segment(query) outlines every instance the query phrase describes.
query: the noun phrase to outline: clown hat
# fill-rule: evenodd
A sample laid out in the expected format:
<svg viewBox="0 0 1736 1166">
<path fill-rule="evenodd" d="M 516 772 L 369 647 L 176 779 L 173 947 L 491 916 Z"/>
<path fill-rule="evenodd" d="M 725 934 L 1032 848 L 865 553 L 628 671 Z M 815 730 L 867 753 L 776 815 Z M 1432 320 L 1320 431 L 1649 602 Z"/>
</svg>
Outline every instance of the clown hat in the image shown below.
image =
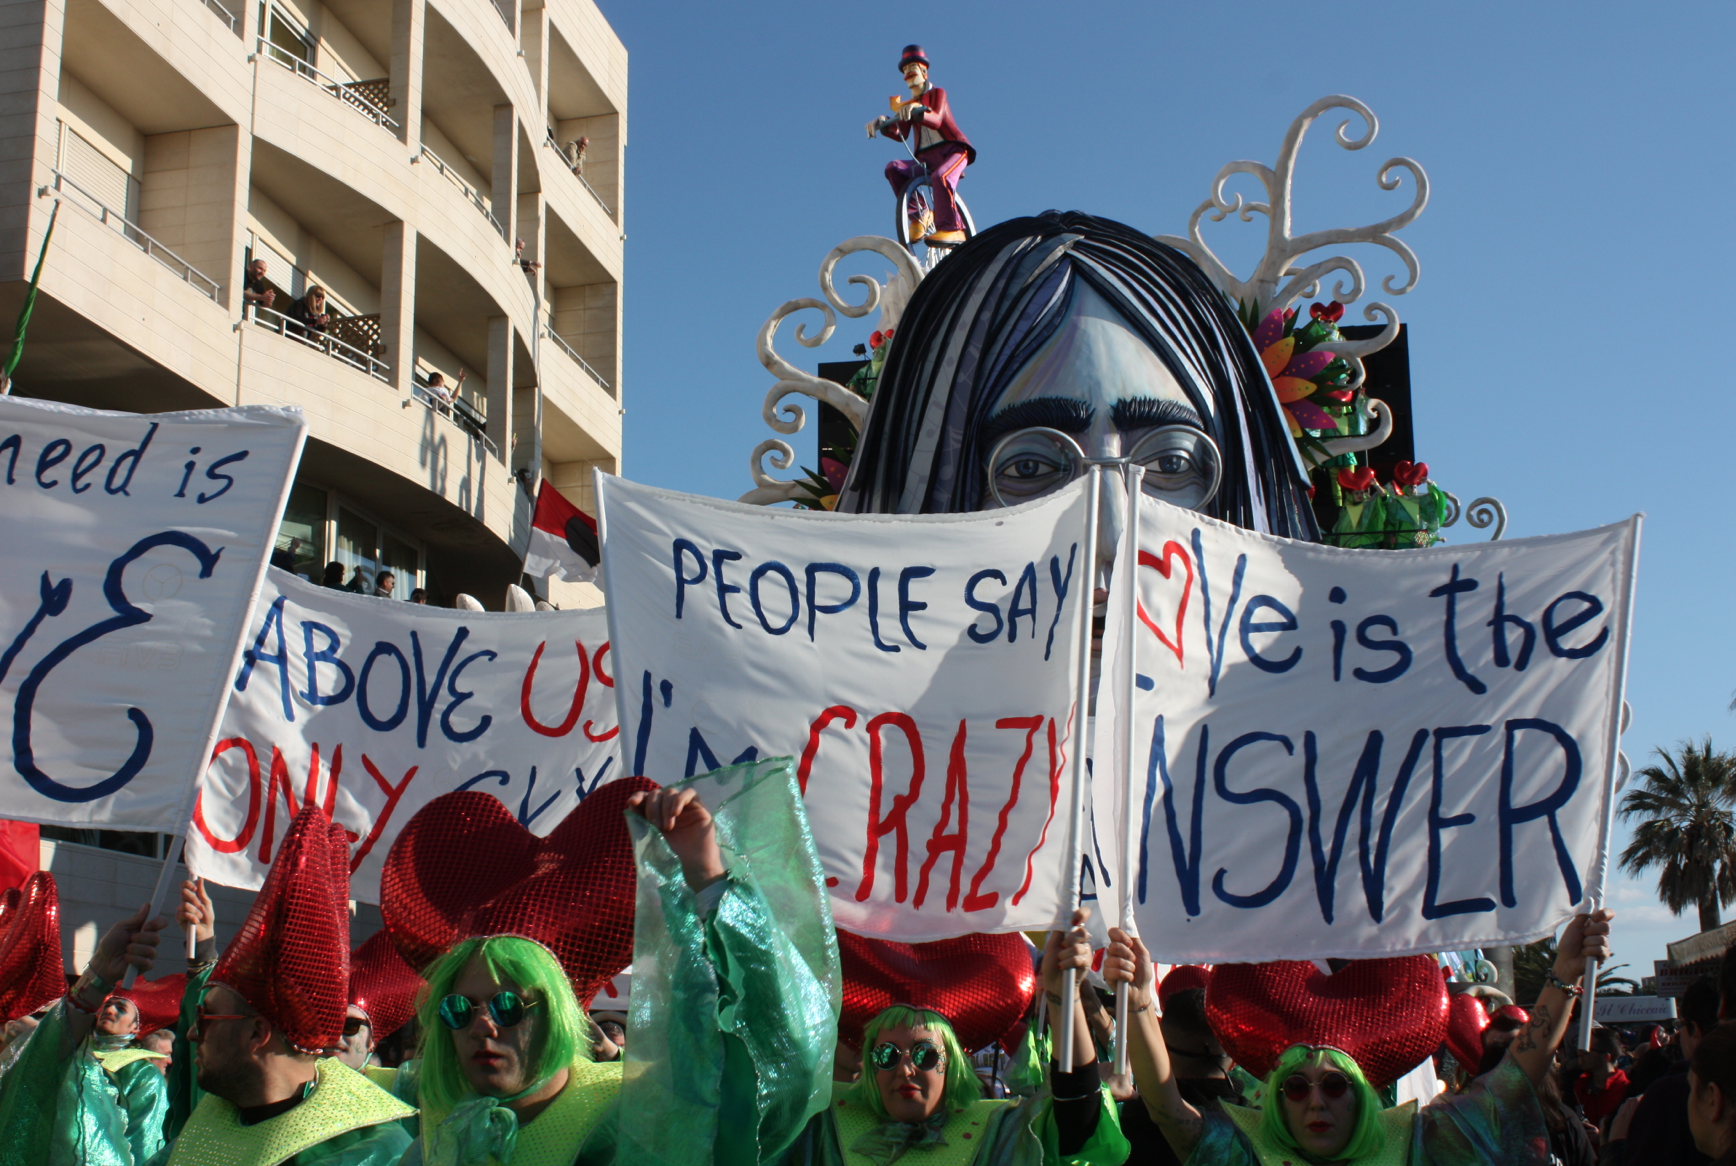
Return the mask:
<svg viewBox="0 0 1736 1166">
<path fill-rule="evenodd" d="M 57 888 L 52 875 L 41 870 L 30 875 L 21 888 L 10 888 L 0 896 L 0 1022 L 8 1022 L 45 1008 L 66 992 L 67 984 L 61 950 Z"/>
<path fill-rule="evenodd" d="M 349 974 L 349 846 L 345 832 L 310 802 L 296 815 L 239 933 L 221 955 L 210 981 L 230 987 L 277 1027 L 296 1050 L 314 1054 L 337 1043 L 342 1031 Z"/>
<path fill-rule="evenodd" d="M 110 999 L 124 999 L 130 1001 L 139 1012 L 139 1036 L 173 1026 L 178 1020 L 187 980 L 187 973 L 176 973 L 153 981 L 139 979 L 129 988 L 118 988 L 110 994 Z"/>
<path fill-rule="evenodd" d="M 1207 1020 L 1227 1052 L 1254 1076 L 1266 1077 L 1288 1047 L 1299 1044 L 1335 1048 L 1353 1058 L 1376 1089 L 1395 1080 L 1433 1054 L 1446 1036 L 1449 1002 L 1437 962 L 1425 956 L 1352 961 L 1336 974 L 1325 974 L 1309 961 L 1214 965 L 1207 989 Z"/>
<path fill-rule="evenodd" d="M 930 63 L 925 51 L 920 45 L 912 44 L 904 47 L 898 68 L 900 73 L 908 66 L 912 64 L 922 65 L 925 69 L 929 67 Z"/>
<path fill-rule="evenodd" d="M 528 938 L 545 946 L 561 963 L 580 1002 L 585 1004 L 632 961 L 636 886 L 635 858 L 624 812 L 632 794 L 660 788 L 647 777 L 630 777 L 606 784 L 585 798 L 547 838 L 536 838 L 497 798 L 479 791 L 457 791 L 433 799 L 406 824 L 385 860 L 381 882 L 381 908 L 386 931 L 409 967 L 421 973 L 444 952 L 467 938 L 506 935 Z"/>
<path fill-rule="evenodd" d="M 971 1052 L 989 1046 L 1007 1034 L 1027 1014 L 1037 986 L 1030 946 L 1020 933 L 970 935 L 924 943 L 902 943 L 867 938 L 839 930 L 837 937 L 844 984 L 839 1039 L 860 1048 L 866 1024 L 886 1008 L 900 1003 L 937 1012 L 949 1020 L 962 1047 Z"/>
<path fill-rule="evenodd" d="M 404 1025 L 414 1012 L 416 994 L 424 984 L 421 978 L 403 959 L 386 932 L 381 930 L 352 952 L 348 1002 L 368 1015 L 373 1038 L 377 1041 L 391 1035 Z"/>
</svg>

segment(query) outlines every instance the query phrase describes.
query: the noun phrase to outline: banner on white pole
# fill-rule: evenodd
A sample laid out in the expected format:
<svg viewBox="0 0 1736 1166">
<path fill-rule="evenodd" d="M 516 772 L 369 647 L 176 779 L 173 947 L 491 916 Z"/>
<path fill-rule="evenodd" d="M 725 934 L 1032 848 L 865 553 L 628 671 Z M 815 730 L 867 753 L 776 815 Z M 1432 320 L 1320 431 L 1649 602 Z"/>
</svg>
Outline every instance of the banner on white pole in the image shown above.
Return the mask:
<svg viewBox="0 0 1736 1166">
<path fill-rule="evenodd" d="M 272 568 L 260 594 L 231 685 L 232 695 L 194 811 L 186 848 L 191 871 L 226 885 L 257 889 L 295 812 L 310 799 L 352 836 L 352 897 L 378 903 L 380 868 L 399 830 L 428 800 L 457 789 L 474 789 L 497 796 L 533 834 L 546 835 L 598 784 L 617 775 L 614 681 L 603 609 L 493 615 L 425 606 L 322 588 Z"/>
<path fill-rule="evenodd" d="M 256 407 L 147 415 L 107 412 L 8 396 L 0 398 L 0 705 L 9 739 L 0 770 L 0 803 L 7 817 L 29 821 L 175 832 L 213 729 L 306 430 L 300 410 Z"/>
<path fill-rule="evenodd" d="M 1181 964 L 1396 955 L 1523 943 L 1549 933 L 1585 903 L 1602 897 L 1639 519 L 1576 534 L 1399 552 L 1342 550 L 1255 534 L 1154 502 L 1142 508 L 1137 570 L 1116 569 L 1112 592 L 1137 579 L 1139 604 L 1130 637 L 1118 599 L 1111 597 L 1102 676 L 1119 676 L 1127 643 L 1136 651 L 1135 753 L 1129 770 L 1116 685 L 1100 686 L 1094 797 L 1099 824 L 1130 815 L 1134 848 L 1131 886 L 1107 888 L 1123 878 L 1113 830 L 1099 830 L 1094 875 L 1105 900 L 1132 891 L 1139 930 L 1157 958 Z"/>
<path fill-rule="evenodd" d="M 621 707 L 623 772 L 667 782 L 749 759 L 793 755 L 839 927 L 901 942 L 1050 926 L 1061 917 L 1069 759 L 1081 734 L 1072 691 L 1080 602 L 1090 602 L 1093 548 L 1085 533 L 1086 493 L 1082 482 L 1047 499 L 1014 509 L 962 515 L 850 515 L 762 508 L 669 492 L 598 474 L 599 517 Z"/>
</svg>

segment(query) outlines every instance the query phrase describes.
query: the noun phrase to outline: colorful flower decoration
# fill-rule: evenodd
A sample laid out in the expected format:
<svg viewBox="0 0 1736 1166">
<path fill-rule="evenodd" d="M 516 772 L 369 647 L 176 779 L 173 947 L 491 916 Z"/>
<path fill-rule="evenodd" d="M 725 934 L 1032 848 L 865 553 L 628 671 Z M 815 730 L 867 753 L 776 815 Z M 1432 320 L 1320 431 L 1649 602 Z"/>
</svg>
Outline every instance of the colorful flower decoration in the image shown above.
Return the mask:
<svg viewBox="0 0 1736 1166">
<path fill-rule="evenodd" d="M 1273 309 L 1253 331 L 1253 341 L 1285 412 L 1292 437 L 1303 440 L 1305 431 L 1337 431 L 1339 421 L 1325 411 L 1314 397 L 1345 405 L 1355 394 L 1343 387 L 1351 369 L 1334 351 L 1318 347 L 1330 341 L 1342 339 L 1335 322 L 1343 315 L 1343 304 L 1313 304 L 1309 323 L 1298 329 L 1295 324 L 1297 314 L 1294 309 Z"/>
</svg>

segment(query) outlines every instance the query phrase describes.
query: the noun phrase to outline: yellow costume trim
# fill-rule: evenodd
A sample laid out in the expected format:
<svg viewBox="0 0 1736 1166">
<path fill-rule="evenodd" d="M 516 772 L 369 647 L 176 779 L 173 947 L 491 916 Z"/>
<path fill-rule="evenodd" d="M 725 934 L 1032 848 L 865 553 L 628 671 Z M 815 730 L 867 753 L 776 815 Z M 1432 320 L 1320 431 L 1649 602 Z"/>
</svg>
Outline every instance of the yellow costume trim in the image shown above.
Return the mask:
<svg viewBox="0 0 1736 1166">
<path fill-rule="evenodd" d="M 510 1166 L 571 1166 L 580 1146 L 619 1094 L 622 1080 L 621 1062 L 602 1063 L 578 1062 L 570 1067 L 568 1082 L 548 1107 L 533 1120 L 520 1127 Z M 423 1114 L 422 1127 L 425 1138 L 448 1114 L 429 1111 Z"/>
<path fill-rule="evenodd" d="M 413 1116 L 416 1112 L 340 1062 L 330 1058 L 318 1061 L 314 1088 L 305 1100 L 286 1112 L 250 1127 L 241 1124 L 236 1106 L 209 1093 L 199 1104 L 174 1143 L 169 1166 L 273 1166 L 340 1134 Z"/>
<path fill-rule="evenodd" d="M 147 1049 L 135 1047 L 126 1047 L 118 1049 L 95 1052 L 95 1057 L 105 1070 L 113 1075 L 129 1064 L 148 1059 L 161 1060 L 169 1059 L 164 1055 Z"/>
<path fill-rule="evenodd" d="M 1346 1162 L 1343 1166 L 1407 1166 L 1417 1106 L 1415 1101 L 1408 1101 L 1402 1105 L 1381 1111 L 1377 1118 L 1383 1135 L 1382 1146 L 1373 1153 Z M 1297 1152 L 1269 1145 L 1264 1139 L 1263 1110 L 1226 1103 L 1221 1109 L 1247 1138 L 1263 1166 L 1301 1166 Z"/>
<path fill-rule="evenodd" d="M 985 1143 L 985 1136 L 998 1108 L 1015 1104 L 1009 1100 L 982 1099 L 951 1117 L 942 1129 L 945 1144 L 931 1145 L 910 1156 L 909 1161 L 915 1166 L 968 1166 Z M 848 1166 L 871 1166 L 867 1158 L 852 1151 L 858 1140 L 885 1120 L 841 1095 L 854 1086 L 834 1088 L 833 1110 L 841 1153 Z"/>
</svg>

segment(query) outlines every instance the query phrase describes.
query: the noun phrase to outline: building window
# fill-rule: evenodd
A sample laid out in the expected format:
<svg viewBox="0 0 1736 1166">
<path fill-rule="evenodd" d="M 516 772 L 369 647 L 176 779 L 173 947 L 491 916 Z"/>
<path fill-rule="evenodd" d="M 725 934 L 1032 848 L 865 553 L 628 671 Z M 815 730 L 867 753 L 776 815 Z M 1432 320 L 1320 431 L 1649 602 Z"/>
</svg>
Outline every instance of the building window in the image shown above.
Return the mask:
<svg viewBox="0 0 1736 1166">
<path fill-rule="evenodd" d="M 393 599 L 407 600 L 411 591 L 426 584 L 422 547 L 415 541 L 402 537 L 333 492 L 299 481 L 292 488 L 275 543 L 277 550 L 287 550 L 291 541 L 299 538 L 294 572 L 311 582 L 323 583 L 325 566 L 334 561 L 342 566 L 342 587 L 361 594 L 374 595 L 380 570 L 390 570 L 395 576 Z"/>
<path fill-rule="evenodd" d="M 280 63 L 293 67 L 297 61 L 310 66 L 314 64 L 314 38 L 293 18 L 275 4 L 261 4 L 260 26 L 270 46 L 270 54 Z"/>
<path fill-rule="evenodd" d="M 338 508 L 335 560 L 343 563 L 346 571 L 345 586 L 365 594 L 372 594 L 375 575 L 379 568 L 378 546 L 379 530 L 375 524 L 357 515 L 347 507 L 342 506 Z M 358 580 L 357 571 L 362 573 Z"/>
<path fill-rule="evenodd" d="M 277 549 L 287 551 L 293 541 L 300 540 L 294 555 L 293 572 L 312 582 L 320 581 L 326 559 L 326 534 L 328 507 L 328 496 L 326 491 L 304 483 L 297 483 L 292 487 L 276 542 Z"/>
</svg>

